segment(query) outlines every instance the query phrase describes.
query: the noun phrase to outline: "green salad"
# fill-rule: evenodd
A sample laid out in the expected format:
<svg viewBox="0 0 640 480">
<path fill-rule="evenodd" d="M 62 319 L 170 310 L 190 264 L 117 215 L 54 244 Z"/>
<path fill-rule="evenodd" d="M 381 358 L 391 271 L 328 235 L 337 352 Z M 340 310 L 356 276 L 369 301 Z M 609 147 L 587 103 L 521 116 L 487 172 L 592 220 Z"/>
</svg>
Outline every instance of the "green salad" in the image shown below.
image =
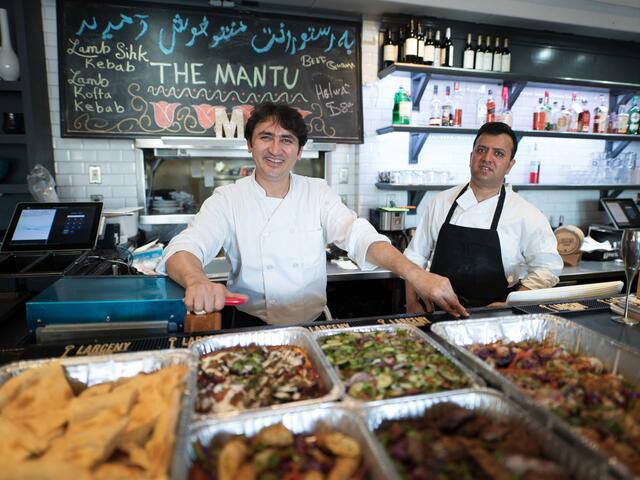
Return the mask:
<svg viewBox="0 0 640 480">
<path fill-rule="evenodd" d="M 464 388 L 470 386 L 470 379 L 442 354 L 421 339 L 415 337 L 404 329 L 396 332 L 385 331 L 355 332 L 347 332 L 320 338 L 321 348 L 332 364 L 337 367 L 342 378 L 346 383 L 349 395 L 360 400 L 369 401 L 425 393 Z"/>
</svg>

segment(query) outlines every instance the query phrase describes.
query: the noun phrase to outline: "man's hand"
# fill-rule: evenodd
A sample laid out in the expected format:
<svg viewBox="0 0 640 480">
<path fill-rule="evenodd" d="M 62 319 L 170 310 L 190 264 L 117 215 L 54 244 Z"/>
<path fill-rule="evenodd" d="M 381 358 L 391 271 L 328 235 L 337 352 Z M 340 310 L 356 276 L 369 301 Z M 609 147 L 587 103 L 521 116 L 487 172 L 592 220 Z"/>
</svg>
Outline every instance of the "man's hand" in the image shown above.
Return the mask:
<svg viewBox="0 0 640 480">
<path fill-rule="evenodd" d="M 225 298 L 229 296 L 240 297 L 248 299 L 247 295 L 233 294 L 228 291 L 224 285 L 210 282 L 203 270 L 200 260 L 190 253 L 185 251 L 179 251 L 169 258 L 166 265 L 169 276 L 185 288 L 184 304 L 187 311 L 211 313 L 210 312 L 222 310 L 225 303 Z"/>
<path fill-rule="evenodd" d="M 419 273 L 413 275 L 407 279 L 411 284 L 416 293 L 424 300 L 429 312 L 433 311 L 433 304 L 435 304 L 453 316 L 457 318 L 461 316 L 467 317 L 469 315 L 465 308 L 461 305 L 448 279 L 445 277 L 425 271 L 420 269 Z"/>
</svg>

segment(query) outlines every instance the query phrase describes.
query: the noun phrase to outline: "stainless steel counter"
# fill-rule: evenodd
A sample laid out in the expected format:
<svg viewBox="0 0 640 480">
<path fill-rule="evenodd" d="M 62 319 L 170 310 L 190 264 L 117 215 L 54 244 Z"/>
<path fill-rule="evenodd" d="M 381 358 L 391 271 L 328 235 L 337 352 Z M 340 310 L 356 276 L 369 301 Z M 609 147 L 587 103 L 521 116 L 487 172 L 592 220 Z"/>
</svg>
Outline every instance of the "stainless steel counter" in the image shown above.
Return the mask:
<svg viewBox="0 0 640 480">
<path fill-rule="evenodd" d="M 591 281 L 601 279 L 604 281 L 613 277 L 619 276 L 624 279 L 624 269 L 621 261 L 596 262 L 597 261 L 582 261 L 578 266 L 574 267 L 565 266 L 560 276 L 560 282 L 570 282 Z M 343 269 L 334 264 L 328 261 L 327 266 L 328 282 L 393 278 L 397 276 L 388 270 L 378 268 L 372 271 L 363 271 L 359 269 L 353 270 Z M 212 281 L 226 281 L 230 266 L 226 259 L 222 258 L 216 258 L 213 262 L 206 266 L 205 271 Z"/>
</svg>

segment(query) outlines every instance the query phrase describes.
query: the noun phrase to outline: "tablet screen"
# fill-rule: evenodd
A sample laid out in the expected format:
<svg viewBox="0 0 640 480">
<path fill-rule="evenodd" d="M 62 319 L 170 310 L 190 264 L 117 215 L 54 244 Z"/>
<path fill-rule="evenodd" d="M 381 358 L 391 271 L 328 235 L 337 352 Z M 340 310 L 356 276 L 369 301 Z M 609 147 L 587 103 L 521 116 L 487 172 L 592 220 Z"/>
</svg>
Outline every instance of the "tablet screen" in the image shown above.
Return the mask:
<svg viewBox="0 0 640 480">
<path fill-rule="evenodd" d="M 633 200 L 628 198 L 621 199 L 613 198 L 605 198 L 601 200 L 608 215 L 615 227 L 622 229 L 627 228 L 640 228 L 640 212 L 637 206 Z"/>
<path fill-rule="evenodd" d="M 95 246 L 102 209 L 102 203 L 96 202 L 84 203 L 22 203 L 17 206 L 2 244 L 2 252 L 26 251 L 91 249 Z"/>
</svg>

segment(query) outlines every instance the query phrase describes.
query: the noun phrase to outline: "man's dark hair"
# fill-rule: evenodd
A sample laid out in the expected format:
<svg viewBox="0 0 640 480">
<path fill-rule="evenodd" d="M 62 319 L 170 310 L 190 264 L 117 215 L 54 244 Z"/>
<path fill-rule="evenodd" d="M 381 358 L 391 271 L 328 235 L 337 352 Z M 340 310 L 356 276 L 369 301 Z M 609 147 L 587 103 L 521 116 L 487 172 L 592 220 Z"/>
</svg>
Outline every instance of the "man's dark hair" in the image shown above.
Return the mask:
<svg viewBox="0 0 640 480">
<path fill-rule="evenodd" d="M 308 134 L 307 127 L 300 113 L 295 109 L 287 105 L 268 102 L 256 107 L 252 112 L 248 120 L 244 130 L 244 135 L 246 140 L 251 144 L 252 135 L 256 125 L 266 120 L 273 120 L 281 127 L 291 132 L 297 137 L 299 144 L 299 149 L 306 145 Z"/>
<path fill-rule="evenodd" d="M 478 139 L 482 134 L 486 134 L 496 136 L 503 134 L 509 135 L 512 141 L 513 146 L 511 154 L 511 160 L 514 158 L 517 151 L 518 143 L 517 137 L 511 128 L 506 124 L 502 122 L 488 122 L 483 125 L 478 131 L 473 143 L 474 148 Z"/>
</svg>

